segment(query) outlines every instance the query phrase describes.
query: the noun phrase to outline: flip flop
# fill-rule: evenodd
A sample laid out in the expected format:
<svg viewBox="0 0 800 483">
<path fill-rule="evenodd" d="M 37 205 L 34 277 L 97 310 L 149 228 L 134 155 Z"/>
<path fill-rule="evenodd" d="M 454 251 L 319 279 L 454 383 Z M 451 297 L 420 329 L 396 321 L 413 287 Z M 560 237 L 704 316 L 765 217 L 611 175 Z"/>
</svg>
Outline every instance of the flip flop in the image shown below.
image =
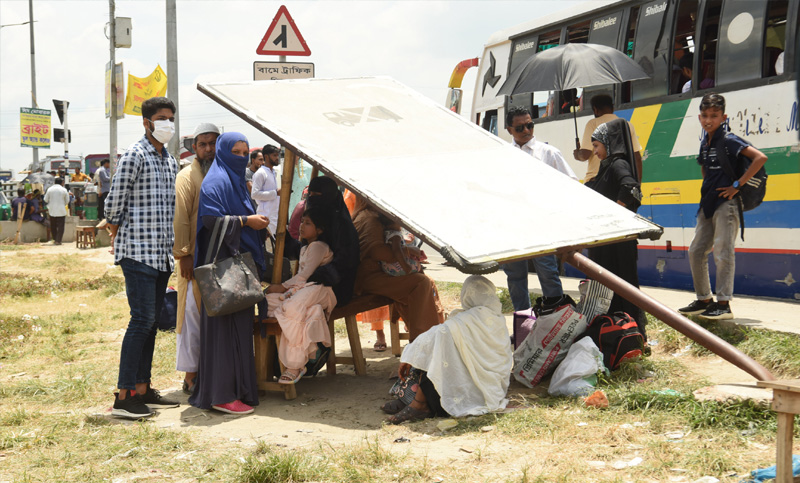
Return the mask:
<svg viewBox="0 0 800 483">
<path fill-rule="evenodd" d="M 283 373 L 279 379 L 278 383 L 281 384 L 287 384 L 285 385 L 295 384 L 299 381 L 306 372 L 305 366 L 296 376 L 291 373 L 287 371 Z"/>
<path fill-rule="evenodd" d="M 407 405 L 398 399 L 394 399 L 386 402 L 382 405 L 380 409 L 384 412 L 388 414 L 393 415 L 398 413 L 404 409 Z"/>
<path fill-rule="evenodd" d="M 417 421 L 433 417 L 432 411 L 426 411 L 415 409 L 409 405 L 395 415 L 389 417 L 387 421 L 392 424 L 397 425 L 407 421 Z"/>
<path fill-rule="evenodd" d="M 307 373 L 308 377 L 314 377 L 326 364 L 331 351 L 331 347 L 326 347 L 320 343 L 318 343 L 319 348 L 318 350 L 318 354 L 315 360 L 311 361 L 306 365 Z"/>
<path fill-rule="evenodd" d="M 383 352 L 387 350 L 387 344 L 384 342 L 375 342 L 373 348 L 375 352 Z"/>
</svg>

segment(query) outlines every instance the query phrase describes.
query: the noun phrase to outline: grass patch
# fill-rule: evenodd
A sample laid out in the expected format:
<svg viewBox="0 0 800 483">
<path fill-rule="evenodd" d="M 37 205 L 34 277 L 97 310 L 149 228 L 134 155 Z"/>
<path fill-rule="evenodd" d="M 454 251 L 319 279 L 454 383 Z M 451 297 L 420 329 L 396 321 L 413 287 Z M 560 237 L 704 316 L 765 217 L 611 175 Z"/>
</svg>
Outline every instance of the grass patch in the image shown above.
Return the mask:
<svg viewBox="0 0 800 483">
<path fill-rule="evenodd" d="M 731 323 L 720 323 L 712 321 L 706 321 L 698 318 L 692 320 L 705 329 L 726 341 L 761 364 L 777 377 L 792 378 L 800 378 L 800 358 L 796 355 L 800 354 L 800 335 L 739 326 Z M 675 352 L 680 351 L 688 347 L 695 356 L 707 356 L 713 354 L 706 349 L 665 324 L 649 316 L 648 331 L 651 338 L 658 340 L 659 347 L 666 352 Z"/>
<path fill-rule="evenodd" d="M 75 280 L 61 278 L 53 279 L 32 276 L 16 273 L 0 272 L 0 293 L 12 297 L 24 297 L 29 298 L 39 296 L 46 296 L 53 292 L 66 292 L 102 289 L 103 295 L 107 297 L 115 294 L 123 290 L 125 286 L 123 278 L 106 273 L 100 277 L 79 279 Z"/>
<path fill-rule="evenodd" d="M 312 456 L 304 451 L 286 451 L 278 450 L 263 442 L 259 442 L 254 454 L 248 456 L 240 466 L 235 481 L 242 483 L 286 483 L 318 481 L 328 477 L 330 471 L 327 465 L 320 458 Z"/>
</svg>

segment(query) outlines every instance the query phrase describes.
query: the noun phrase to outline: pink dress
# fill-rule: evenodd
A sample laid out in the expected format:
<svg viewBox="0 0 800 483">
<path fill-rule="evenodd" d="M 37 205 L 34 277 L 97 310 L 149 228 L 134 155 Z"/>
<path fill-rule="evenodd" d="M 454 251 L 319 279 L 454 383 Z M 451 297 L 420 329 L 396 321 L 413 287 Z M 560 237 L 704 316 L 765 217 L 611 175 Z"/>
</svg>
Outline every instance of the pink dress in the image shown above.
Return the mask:
<svg viewBox="0 0 800 483">
<path fill-rule="evenodd" d="M 282 336 L 278 353 L 280 361 L 289 369 L 299 369 L 305 366 L 309 359 L 317 350 L 317 342 L 321 342 L 326 346 L 330 346 L 330 335 L 327 324 L 327 319 L 336 304 L 336 298 L 331 287 L 307 282 L 317 267 L 329 263 L 333 258 L 333 253 L 325 242 L 315 241 L 301 249 L 297 275 L 281 284 L 289 290 L 281 294 L 267 294 L 268 308 L 268 315 L 276 317 L 282 329 Z"/>
</svg>

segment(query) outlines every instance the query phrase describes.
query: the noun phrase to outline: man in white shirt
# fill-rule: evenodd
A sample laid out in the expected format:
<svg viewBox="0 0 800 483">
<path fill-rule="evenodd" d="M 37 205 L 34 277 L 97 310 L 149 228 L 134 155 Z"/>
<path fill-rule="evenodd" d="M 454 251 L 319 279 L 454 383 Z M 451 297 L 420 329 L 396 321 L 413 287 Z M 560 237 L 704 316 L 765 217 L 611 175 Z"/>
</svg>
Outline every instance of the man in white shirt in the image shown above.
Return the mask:
<svg viewBox="0 0 800 483">
<path fill-rule="evenodd" d="M 245 171 L 245 178 L 247 186 L 248 192 L 252 192 L 252 180 L 254 175 L 263 164 L 264 160 L 263 154 L 261 149 L 256 149 L 250 153 L 250 162 L 247 167 Z"/>
<path fill-rule="evenodd" d="M 513 138 L 512 145 L 520 149 L 537 160 L 546 164 L 577 181 L 577 177 L 569 166 L 561 153 L 557 148 L 536 140 L 533 134 L 534 125 L 530 112 L 526 109 L 520 107 L 510 108 L 506 116 L 506 128 Z M 558 263 L 555 255 L 537 257 L 532 260 L 541 285 L 543 296 L 542 305 L 555 305 L 563 296 L 563 290 L 558 271 Z M 502 268 L 506 274 L 509 292 L 515 312 L 531 308 L 528 287 L 528 265 L 527 260 L 502 264 Z"/>
<path fill-rule="evenodd" d="M 613 100 L 610 96 L 603 94 L 594 96 L 591 100 L 591 105 L 595 118 L 589 121 L 584 130 L 580 148 L 573 151 L 574 160 L 583 161 L 588 161 L 588 165 L 587 172 L 584 178 L 584 184 L 594 178 L 599 171 L 600 159 L 593 153 L 592 148 L 591 135 L 599 125 L 618 118 L 614 113 Z M 642 177 L 642 165 L 641 148 L 638 137 L 632 125 L 628 122 L 633 145 L 636 168 L 639 182 L 641 183 Z"/>
<path fill-rule="evenodd" d="M 64 182 L 63 178 L 57 177 L 55 180 L 55 184 L 48 189 L 44 196 L 44 200 L 47 205 L 51 224 L 51 229 L 53 236 L 55 245 L 61 245 L 64 231 L 65 218 L 67 214 L 66 206 L 69 204 L 69 194 L 63 186 Z"/>
<path fill-rule="evenodd" d="M 275 169 L 280 163 L 280 148 L 269 143 L 263 147 L 262 152 L 264 163 L 253 176 L 252 181 L 251 197 L 257 201 L 258 206 L 256 210 L 257 214 L 266 216 L 269 220 L 268 227 L 273 236 L 276 232 L 281 190 L 278 184 L 278 179 Z"/>
</svg>

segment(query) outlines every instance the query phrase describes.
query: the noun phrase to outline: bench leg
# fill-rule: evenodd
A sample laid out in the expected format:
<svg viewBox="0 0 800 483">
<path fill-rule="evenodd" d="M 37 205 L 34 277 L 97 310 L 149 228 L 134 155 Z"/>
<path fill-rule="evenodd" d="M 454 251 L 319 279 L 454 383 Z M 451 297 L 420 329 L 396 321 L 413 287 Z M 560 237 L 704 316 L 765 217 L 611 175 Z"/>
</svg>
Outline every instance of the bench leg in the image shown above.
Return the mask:
<svg viewBox="0 0 800 483">
<path fill-rule="evenodd" d="M 327 372 L 327 376 L 334 376 L 336 373 L 336 348 L 335 339 L 334 324 L 335 320 L 332 318 L 328 318 L 328 325 L 330 336 L 331 343 L 329 356 L 326 365 Z"/>
<path fill-rule="evenodd" d="M 345 317 L 346 327 L 352 355 L 354 368 L 357 375 L 366 375 L 366 361 L 362 350 L 358 328 L 358 323 L 355 315 Z"/>
</svg>

